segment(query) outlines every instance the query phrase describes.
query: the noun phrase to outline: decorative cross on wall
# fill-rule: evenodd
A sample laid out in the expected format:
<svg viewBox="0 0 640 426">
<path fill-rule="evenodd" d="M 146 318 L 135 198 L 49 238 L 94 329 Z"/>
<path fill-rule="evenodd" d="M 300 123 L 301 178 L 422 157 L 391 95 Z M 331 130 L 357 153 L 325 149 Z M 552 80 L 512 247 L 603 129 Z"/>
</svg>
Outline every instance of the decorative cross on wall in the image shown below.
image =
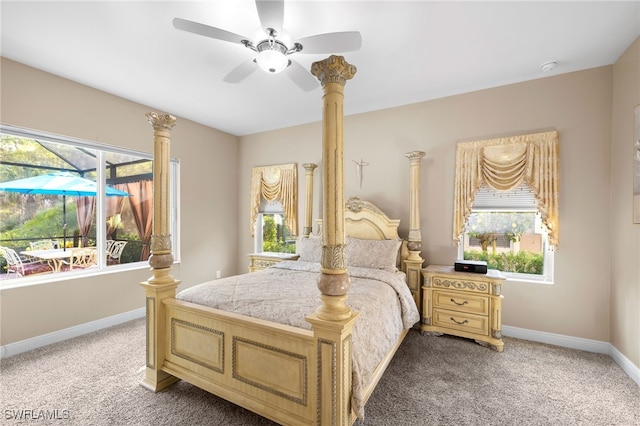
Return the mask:
<svg viewBox="0 0 640 426">
<path fill-rule="evenodd" d="M 363 177 L 362 170 L 363 167 L 369 165 L 369 163 L 365 162 L 361 159 L 359 162 L 352 160 L 353 162 L 356 166 L 356 176 L 358 180 L 359 184 L 359 187 L 362 188 L 362 181 Z"/>
</svg>

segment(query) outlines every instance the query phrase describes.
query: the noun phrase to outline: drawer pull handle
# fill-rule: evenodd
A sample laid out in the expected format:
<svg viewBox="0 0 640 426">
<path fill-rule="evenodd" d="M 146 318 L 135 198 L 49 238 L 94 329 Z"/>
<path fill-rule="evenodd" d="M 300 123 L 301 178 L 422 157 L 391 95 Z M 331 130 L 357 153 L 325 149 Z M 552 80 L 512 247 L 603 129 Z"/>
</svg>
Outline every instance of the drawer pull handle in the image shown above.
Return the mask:
<svg viewBox="0 0 640 426">
<path fill-rule="evenodd" d="M 468 301 L 466 300 L 461 303 L 459 303 L 452 298 L 451 297 L 450 301 L 455 304 L 459 306 L 465 306 L 463 305 L 468 304 Z"/>
<path fill-rule="evenodd" d="M 464 321 L 460 322 L 456 320 L 452 317 L 450 317 L 450 320 L 454 322 L 459 325 L 463 325 L 469 322 L 465 319 Z"/>
</svg>

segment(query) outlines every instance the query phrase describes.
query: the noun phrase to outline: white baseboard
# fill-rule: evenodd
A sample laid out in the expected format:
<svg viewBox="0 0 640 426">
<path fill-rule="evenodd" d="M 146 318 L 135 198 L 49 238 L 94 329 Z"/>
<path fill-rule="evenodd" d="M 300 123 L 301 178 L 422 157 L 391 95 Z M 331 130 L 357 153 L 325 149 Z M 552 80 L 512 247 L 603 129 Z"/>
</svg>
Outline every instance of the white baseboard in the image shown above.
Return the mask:
<svg viewBox="0 0 640 426">
<path fill-rule="evenodd" d="M 609 354 L 616 363 L 640 386 L 640 368 L 636 366 L 627 358 L 616 348 L 611 344 L 611 350 Z"/>
<path fill-rule="evenodd" d="M 519 328 L 503 325 L 502 332 L 503 336 L 527 340 L 585 351 L 606 354 L 610 356 L 623 370 L 626 374 L 640 386 L 640 367 L 635 365 L 616 348 L 608 342 L 599 341 L 575 337 Z"/>
<path fill-rule="evenodd" d="M 593 340 L 533 330 L 502 325 L 502 335 L 504 336 L 527 340 L 580 350 L 597 353 L 609 354 L 611 345 L 607 342 Z"/>
<path fill-rule="evenodd" d="M 146 314 L 145 308 L 140 308 L 135 310 L 71 327 L 13 343 L 8 344 L 0 347 L 0 359 L 9 357 L 55 343 L 110 327 L 136 319 L 144 317 Z"/>
</svg>

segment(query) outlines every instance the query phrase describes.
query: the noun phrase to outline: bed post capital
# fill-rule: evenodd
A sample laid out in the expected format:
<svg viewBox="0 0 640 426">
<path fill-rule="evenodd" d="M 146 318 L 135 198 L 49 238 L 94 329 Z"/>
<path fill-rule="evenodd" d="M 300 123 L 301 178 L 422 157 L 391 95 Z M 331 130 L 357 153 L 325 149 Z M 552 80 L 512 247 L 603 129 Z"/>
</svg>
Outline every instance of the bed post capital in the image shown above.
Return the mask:
<svg viewBox="0 0 640 426">
<path fill-rule="evenodd" d="M 165 114 L 153 112 L 148 112 L 146 116 L 148 120 L 153 126 L 154 130 L 161 131 L 171 131 L 176 122 L 176 118 L 169 114 Z"/>
<path fill-rule="evenodd" d="M 408 159 L 410 160 L 412 164 L 415 163 L 419 163 L 422 158 L 424 157 L 425 153 L 426 152 L 416 150 L 412 151 L 405 154 Z"/>
<path fill-rule="evenodd" d="M 357 68 L 347 62 L 343 56 L 332 55 L 327 58 L 313 63 L 311 69 L 311 73 L 319 79 L 323 86 L 325 86 L 330 83 L 337 83 L 341 86 L 345 85 L 347 80 L 351 79 L 357 73 Z"/>
</svg>

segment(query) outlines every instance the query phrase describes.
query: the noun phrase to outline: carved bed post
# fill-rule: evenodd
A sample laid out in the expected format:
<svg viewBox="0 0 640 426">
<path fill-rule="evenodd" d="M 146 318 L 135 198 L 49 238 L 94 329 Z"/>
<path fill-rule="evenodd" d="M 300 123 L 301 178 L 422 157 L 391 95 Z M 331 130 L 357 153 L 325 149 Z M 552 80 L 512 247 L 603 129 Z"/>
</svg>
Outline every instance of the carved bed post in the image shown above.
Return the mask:
<svg viewBox="0 0 640 426">
<path fill-rule="evenodd" d="M 141 384 L 145 387 L 157 392 L 176 382 L 178 379 L 160 370 L 165 358 L 165 340 L 167 334 L 165 320 L 165 314 L 162 299 L 175 297 L 176 289 L 179 283 L 171 274 L 173 260 L 171 244 L 171 237 L 169 233 L 170 193 L 169 180 L 170 175 L 169 156 L 170 132 L 176 121 L 175 117 L 167 114 L 147 113 L 146 117 L 152 125 L 154 130 L 153 192 L 153 233 L 151 239 L 151 253 L 149 262 L 153 276 L 141 284 L 145 288 L 146 302 L 146 332 L 147 336 L 146 345 L 146 366 L 145 377 Z"/>
<path fill-rule="evenodd" d="M 413 151 L 406 154 L 406 156 L 410 161 L 410 227 L 407 246 L 410 255 L 404 260 L 407 277 L 407 283 L 411 291 L 419 311 L 421 313 L 421 269 L 424 261 L 421 257 L 422 241 L 420 222 L 420 168 L 422 157 L 426 154 L 421 151 Z"/>
<path fill-rule="evenodd" d="M 425 153 L 421 151 L 413 151 L 406 154 L 406 156 L 410 161 L 410 226 L 408 244 L 409 255 L 408 259 L 413 260 L 423 260 L 420 255 L 421 249 L 421 243 L 422 239 L 420 225 L 420 170 L 421 160 Z"/>
<path fill-rule="evenodd" d="M 321 81 L 324 90 L 323 101 L 323 176 L 324 180 L 323 191 L 323 224 L 322 229 L 323 247 L 321 271 L 318 286 L 322 294 L 323 306 L 316 312 L 322 319 L 333 320 L 349 318 L 351 314 L 349 308 L 344 305 L 350 285 L 350 281 L 346 267 L 345 254 L 344 213 L 344 197 L 343 124 L 343 112 L 344 88 L 346 81 L 355 75 L 356 68 L 345 61 L 343 57 L 331 55 L 328 59 L 312 63 L 311 73 Z"/>
<path fill-rule="evenodd" d="M 306 192 L 305 215 L 305 221 L 303 230 L 303 234 L 306 238 L 311 234 L 312 230 L 313 204 L 313 184 L 314 172 L 317 167 L 317 165 L 313 163 L 304 163 L 303 166 L 306 171 Z"/>
<path fill-rule="evenodd" d="M 320 81 L 323 87 L 323 192 L 324 196 L 322 233 L 323 237 L 323 247 L 321 273 L 318 282 L 322 304 L 314 313 L 305 319 L 311 324 L 317 348 L 318 394 L 318 425 L 351 425 L 350 397 L 351 393 L 351 336 L 353 325 L 358 314 L 351 311 L 345 304 L 350 284 L 345 258 L 343 159 L 343 107 L 345 82 L 356 74 L 355 66 L 348 64 L 343 57 L 333 55 L 326 59 L 312 64 L 311 71 Z"/>
</svg>

